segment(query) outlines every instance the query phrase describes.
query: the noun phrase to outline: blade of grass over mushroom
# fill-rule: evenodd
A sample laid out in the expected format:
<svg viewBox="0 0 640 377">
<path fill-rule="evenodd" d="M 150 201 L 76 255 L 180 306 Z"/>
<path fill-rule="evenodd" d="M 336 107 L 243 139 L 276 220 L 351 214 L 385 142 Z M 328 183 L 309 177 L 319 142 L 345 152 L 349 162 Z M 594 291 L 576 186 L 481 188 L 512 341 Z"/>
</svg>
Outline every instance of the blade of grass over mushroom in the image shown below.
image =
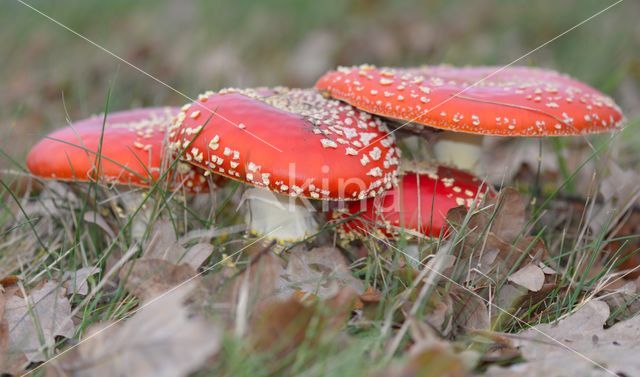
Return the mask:
<svg viewBox="0 0 640 377">
<path fill-rule="evenodd" d="M 27 160 L 30 170 L 35 174 L 44 178 L 80 181 L 98 180 L 110 183 L 131 184 L 146 187 L 157 179 L 166 155 L 163 145 L 164 133 L 170 122 L 169 117 L 174 110 L 169 108 L 161 109 L 151 108 L 139 109 L 103 115 L 103 122 L 109 122 L 108 127 L 106 123 L 97 123 L 97 118 L 89 118 L 76 123 L 67 128 L 55 132 L 32 148 Z M 177 178 L 171 185 L 176 185 L 184 178 L 188 184 L 186 188 L 195 192 L 202 191 L 202 178 L 198 176 L 198 171 L 190 168 L 183 172 L 170 175 Z M 66 164 L 60 159 L 66 159 Z"/>
<path fill-rule="evenodd" d="M 109 257 L 111 251 L 116 244 L 117 240 L 132 222 L 133 218 L 151 196 L 151 192 L 152 193 L 160 189 L 160 184 L 169 171 L 164 171 L 166 172 L 162 172 L 160 179 L 156 182 L 150 187 L 150 194 L 146 196 L 142 201 L 139 207 L 129 216 L 125 225 L 123 226 L 118 235 L 107 248 L 105 252 L 101 256 L 98 261 L 99 265 L 108 255 Z M 90 296 L 87 296 L 83 302 L 77 306 L 75 312 L 83 308 L 85 304 L 89 301 Z M 76 234 L 80 235 L 79 234 L 81 227 L 76 227 L 77 231 Z M 76 242 L 79 242 L 79 240 L 76 236 Z M 174 165 L 177 161 L 173 161 Z M 89 204 L 86 201 L 85 204 Z"/>
<path fill-rule="evenodd" d="M 94 178 L 89 181 L 100 180 L 103 176 L 108 179 L 120 180 L 125 177 L 124 182 L 133 182 L 146 185 L 150 183 L 154 186 L 151 191 L 162 193 L 162 202 L 166 203 L 168 198 L 165 194 L 165 190 L 156 190 L 160 183 L 164 185 L 166 174 L 162 174 L 158 183 L 154 181 L 162 171 L 162 163 L 167 156 L 163 149 L 164 130 L 168 125 L 167 110 L 143 109 L 134 111 L 109 114 L 106 110 L 101 124 L 97 146 L 93 146 L 95 140 L 91 139 L 90 133 L 94 132 L 94 121 L 90 119 L 79 124 L 78 128 L 83 132 L 80 145 L 63 140 L 61 144 L 70 146 L 72 152 L 79 150 L 95 155 L 96 160 L 86 174 L 91 174 Z M 184 174 L 190 191 L 201 191 L 203 180 L 194 169 Z M 55 176 L 55 172 L 51 173 L 39 167 L 35 157 L 44 147 L 38 145 L 31 154 L 33 158 L 29 160 L 31 167 L 41 174 Z M 109 153 L 112 157 L 103 156 L 106 127 L 106 120 L 114 118 L 109 128 Z M 116 140 L 120 135 L 129 137 L 135 132 L 135 140 L 131 146 L 125 145 L 119 146 L 121 140 Z M 170 177 L 178 176 L 182 180 L 183 173 L 177 174 L 175 160 L 169 167 Z M 108 158 L 112 163 L 108 170 L 104 170 L 103 163 Z M 89 196 L 97 190 L 96 185 L 90 185 Z M 160 207 L 161 201 L 154 201 L 156 212 Z M 142 154 L 148 155 L 150 161 L 142 161 Z M 142 141 L 150 140 L 151 144 L 142 145 Z M 82 162 L 69 162 L 69 166 L 73 166 Z M 61 148 L 60 144 L 50 146 L 50 148 Z M 135 170 L 130 167 L 131 161 L 136 166 Z M 127 155 L 133 160 L 125 161 Z M 93 207 L 97 204 L 94 197 Z M 84 142 L 92 147 L 85 147 Z M 140 211 L 139 207 L 134 216 Z M 102 171 L 109 171 L 105 175 Z M 79 138 L 80 134 L 74 132 Z M 144 201 L 140 207 L 145 206 Z M 46 146 L 46 142 L 40 144 Z M 173 216 L 169 211 L 169 217 Z"/>
<path fill-rule="evenodd" d="M 426 287 L 422 281 L 422 271 L 430 279 L 434 274 L 416 264 L 408 263 L 410 259 L 387 245 L 370 237 L 363 237 L 346 246 L 340 245 L 341 251 L 348 259 L 349 268 L 353 275 L 363 280 L 367 287 L 379 295 L 379 302 L 366 302 L 365 298 L 360 299 L 364 307 L 358 307 L 351 314 L 349 321 L 336 339 L 326 342 L 315 343 L 311 342 L 319 333 L 312 327 L 300 346 L 281 358 L 275 358 L 268 352 L 256 352 L 246 338 L 237 338 L 230 332 L 226 332 L 220 353 L 203 364 L 195 374 L 212 375 L 237 375 L 292 374 L 356 376 L 371 374 L 397 376 L 403 373 L 417 373 L 433 369 L 415 360 L 421 360 L 420 345 L 443 339 L 444 346 L 465 360 L 455 360 L 459 363 L 467 363 L 470 352 L 476 369 L 460 371 L 459 375 L 466 373 L 482 374 L 490 365 L 515 363 L 507 372 L 532 364 L 517 358 L 519 353 L 511 344 L 519 339 L 518 331 L 526 327 L 519 321 L 503 314 L 503 320 L 476 331 L 472 330 L 473 326 L 461 319 L 462 332 L 454 334 L 445 328 L 448 320 L 457 321 L 460 316 L 475 315 L 467 313 L 479 300 L 468 294 L 457 296 L 469 303 L 450 301 L 459 291 L 454 284 L 442 280 L 433 286 Z M 612 207 L 610 216 L 602 215 L 597 222 L 599 226 L 584 230 L 593 214 L 608 203 L 606 198 L 593 196 L 602 173 L 600 156 L 591 159 L 597 176 L 590 182 L 587 175 L 592 166 L 586 166 L 566 185 L 549 200 L 549 194 L 571 175 L 576 167 L 578 154 L 566 156 L 567 172 L 557 171 L 559 159 L 565 155 L 554 156 L 553 148 L 549 156 L 543 156 L 550 163 L 537 173 L 535 158 L 529 159 L 513 181 L 505 179 L 505 185 L 515 184 L 523 195 L 532 194 L 531 186 L 540 187 L 540 194 L 533 197 L 526 216 L 537 211 L 540 205 L 548 199 L 545 207 L 539 210 L 540 218 L 525 227 L 519 223 L 510 230 L 522 230 L 522 239 L 543 238 L 550 252 L 543 263 L 556 271 L 552 284 L 545 281 L 545 288 L 539 293 L 527 293 L 524 299 L 518 301 L 514 299 L 514 305 L 503 304 L 499 299 L 502 291 L 508 299 L 510 283 L 502 284 L 501 288 L 496 288 L 492 281 L 501 282 L 491 273 L 487 273 L 490 282 L 480 287 L 471 285 L 465 279 L 479 267 L 465 258 L 455 259 L 451 267 L 456 273 L 452 274 L 447 270 L 441 272 L 474 291 L 530 325 L 563 318 L 590 300 L 606 301 L 611 307 L 611 314 L 606 326 L 612 325 L 626 315 L 633 315 L 638 309 L 636 303 L 631 302 L 627 305 L 611 306 L 612 300 L 633 300 L 637 292 L 630 289 L 628 296 L 610 288 L 617 287 L 625 283 L 616 281 L 625 277 L 630 268 L 623 268 L 619 262 L 630 259 L 626 252 L 637 253 L 637 245 L 630 245 L 635 229 L 629 231 L 613 224 L 627 220 L 615 215 L 626 208 L 617 202 Z M 7 172 L 2 178 L 7 186 L 11 188 L 29 216 L 28 222 L 4 188 L 0 189 L 0 197 L 5 198 L 0 215 L 0 261 L 5 263 L 0 266 L 0 279 L 5 272 L 19 275 L 27 294 L 45 280 L 56 280 L 64 274 L 95 265 L 96 261 L 100 261 L 100 275 L 92 276 L 89 286 L 92 291 L 101 282 L 103 277 L 133 244 L 129 225 L 124 232 L 120 231 L 132 214 L 120 212 L 125 199 L 120 186 L 95 185 L 96 193 L 88 197 L 89 184 L 59 184 L 47 181 L 43 188 L 40 181 L 28 180 L 26 191 L 17 187 L 22 177 L 14 172 Z M 176 238 L 178 245 L 185 246 L 200 242 L 210 243 L 215 249 L 215 253 L 204 264 L 205 268 L 225 259 L 222 265 L 207 274 L 207 284 L 215 284 L 244 269 L 255 250 L 230 258 L 225 256 L 250 241 L 238 234 L 225 235 L 223 230 L 243 222 L 241 215 L 234 210 L 238 195 L 233 195 L 244 185 L 234 181 L 230 185 L 197 197 L 186 197 L 183 192 L 168 190 L 164 184 L 158 184 L 137 215 L 149 222 L 147 226 L 155 229 L 154 224 L 167 223 L 162 229 L 167 236 L 158 245 L 168 244 L 168 239 Z M 629 111 L 634 111 L 632 101 L 635 94 L 635 81 L 633 76 L 630 87 L 628 80 L 628 67 L 617 65 L 615 76 L 622 70 L 627 75 L 618 83 L 611 84 L 608 80 L 612 75 L 597 70 L 599 64 L 608 65 L 612 61 L 602 58 L 603 54 L 585 59 L 569 39 L 566 45 L 539 56 L 540 60 L 534 63 L 557 67 L 573 73 L 576 77 L 587 78 L 601 89 L 614 94 Z M 87 329 L 111 319 L 116 320 L 124 318 L 140 304 L 140 300 L 127 292 L 119 283 L 110 281 L 102 286 L 77 314 L 78 335 L 69 340 L 57 339 L 53 355 L 90 333 Z M 90 87 L 84 87 L 82 71 L 78 71 L 72 80 L 64 81 L 66 65 L 56 72 L 64 80 L 49 85 L 44 82 L 38 84 L 46 85 L 40 93 L 63 90 L 72 107 L 68 119 L 95 108 L 94 92 L 86 92 L 100 86 L 100 80 L 92 81 Z M 436 258 L 431 255 L 437 251 L 443 252 L 453 237 L 447 238 L 441 233 L 429 241 L 411 232 L 404 220 L 398 227 L 398 239 L 389 243 L 426 264 Z M 254 65 L 256 61 L 262 61 L 260 70 L 249 70 L 240 76 L 248 85 L 264 76 L 275 82 L 281 81 L 278 77 L 298 82 L 297 76 L 292 76 L 287 65 L 280 64 L 286 72 L 274 71 L 268 67 L 274 62 L 257 49 L 250 54 L 250 59 L 241 60 L 237 68 L 241 71 Z M 497 55 L 484 51 L 480 55 L 467 47 L 474 43 L 463 38 L 461 44 L 445 54 L 447 60 L 458 63 L 469 61 L 483 61 L 492 64 L 519 49 L 526 48 L 519 40 L 512 47 L 510 40 L 500 48 Z M 16 107 L 24 109 L 20 117 L 9 121 L 1 135 L 9 135 L 8 128 L 19 126 L 29 133 L 30 127 L 23 127 L 23 121 L 33 122 L 42 127 L 48 127 L 55 123 L 57 112 L 38 107 L 35 111 L 30 105 L 32 101 L 26 96 L 18 99 L 22 104 Z M 390 24 L 377 29 L 382 37 L 389 36 L 397 42 L 393 50 L 400 53 L 388 63 L 397 64 L 406 64 L 418 58 L 412 51 L 409 58 L 403 54 L 414 42 L 404 39 L 406 33 L 421 32 L 420 23 L 411 23 L 411 28 L 394 28 L 390 34 L 385 28 L 398 24 L 393 21 L 394 14 L 390 12 L 387 17 Z M 146 28 L 146 21 L 156 21 L 169 11 L 164 4 L 158 4 L 158 9 L 149 11 L 133 5 L 118 7 L 118 12 L 110 12 L 112 5 L 98 5 L 105 18 L 124 15 L 133 19 L 144 18 L 135 26 Z M 281 257 L 284 261 L 295 252 L 305 250 L 300 246 L 304 243 L 322 246 L 337 242 L 334 230 L 345 222 L 338 221 L 326 224 L 303 240 L 285 248 Z M 139 83 L 127 81 L 126 92 L 113 96 L 112 107 L 133 104 L 160 104 L 173 99 L 162 93 L 141 94 L 133 86 Z M 464 221 L 450 222 L 461 234 L 451 248 L 458 250 L 467 248 L 481 250 L 483 244 L 474 240 L 484 236 L 485 227 L 474 228 L 473 224 L 461 225 Z M 206 49 L 196 49 L 193 61 L 187 50 L 191 50 L 187 44 L 178 44 L 178 49 L 173 51 L 177 59 L 188 59 L 196 70 L 205 69 L 198 62 L 198 54 L 209 51 L 223 52 L 224 56 L 234 57 L 237 52 L 234 48 L 221 50 L 215 43 L 210 43 Z M 612 147 L 614 159 L 626 167 L 632 166 L 637 158 L 636 148 L 632 141 L 636 139 L 634 132 L 625 132 L 623 143 L 626 147 Z M 493 38 L 495 33 L 503 16 L 498 13 L 486 18 L 487 14 L 480 12 L 475 19 L 480 23 L 465 23 L 463 33 L 483 28 L 489 20 L 495 30 L 481 30 L 480 39 Z M 324 14 L 326 7 L 314 6 L 309 14 L 298 14 L 296 10 L 309 11 L 308 6 L 296 6 L 295 25 L 306 22 L 309 16 L 317 16 L 309 27 L 318 28 L 324 21 L 335 16 L 336 9 Z M 162 37 L 162 32 L 149 40 L 144 38 L 141 57 L 135 47 L 139 46 L 135 32 L 129 42 L 133 43 L 132 58 L 148 61 L 150 69 L 156 69 L 153 64 L 157 59 L 148 60 L 148 50 L 155 55 L 157 37 Z M 521 24 L 530 43 L 538 35 L 536 9 L 544 7 L 533 6 Z M 143 259 L 148 248 L 154 248 L 155 230 L 143 227 L 139 252 L 132 251 L 134 260 L 138 255 Z M 206 311 L 207 318 L 217 322 L 218 308 L 226 315 L 225 302 L 217 297 L 196 302 L 216 311 Z M 569 12 L 567 7 L 560 7 L 551 19 L 545 12 L 545 19 L 550 31 L 570 19 L 564 12 Z M 379 4 L 365 9 L 340 9 L 344 14 L 359 15 L 364 10 L 367 16 L 383 10 L 396 11 L 397 6 Z M 354 36 L 347 31 L 342 40 L 331 38 L 333 32 L 322 29 L 320 39 L 328 37 L 339 51 L 345 45 L 353 45 Z M 64 21 L 76 24 L 73 17 L 78 17 L 78 30 L 83 31 L 88 18 L 79 16 L 90 10 L 91 6 L 82 6 L 83 12 L 77 9 L 65 16 Z M 590 0 L 588 5 L 582 3 L 569 13 L 575 17 L 599 5 Z M 349 50 L 341 59 L 348 61 L 363 51 L 367 54 L 369 47 L 361 44 L 355 49 Z M 47 246 L 47 250 L 42 252 L 28 225 L 32 223 Z M 434 10 L 436 20 L 456 9 L 456 5 L 446 5 Z M 300 301 L 306 306 L 322 305 L 324 301 L 306 294 Z M 252 13 L 251 9 L 229 7 L 229 14 L 241 13 L 243 17 Z M 46 36 L 42 43 L 53 46 L 59 45 L 57 38 L 63 36 Z M 82 302 L 84 296 L 76 293 L 68 298 L 73 307 Z M 471 212 L 483 211 L 490 215 L 495 208 L 477 204 Z M 227 17 L 226 22 L 206 24 L 223 31 L 233 19 Z M 182 71 L 174 78 L 179 82 L 197 71 L 192 70 L 186 73 Z M 27 31 L 37 24 L 21 23 L 16 31 Z M 222 70 L 232 74 L 220 82 L 224 85 L 232 84 L 234 71 Z M 328 54 L 324 67 L 334 64 L 336 54 Z M 600 145 L 600 137 L 588 137 L 596 150 Z M 516 6 L 509 11 L 511 22 L 518 19 Z M 171 68 L 176 63 L 165 59 L 160 69 Z M 566 198 L 571 183 L 576 189 L 575 197 Z M 188 15 L 200 6 L 179 8 Z M 418 254 L 408 251 L 414 241 L 418 244 Z M 370 230 L 376 226 L 373 222 L 363 221 L 365 229 Z M 444 28 L 437 38 L 445 38 L 452 33 Z M 109 231 L 104 230 L 99 224 L 101 216 L 106 221 Z M 70 44 L 64 51 L 72 57 L 75 46 Z M 29 42 L 28 33 L 18 33 L 21 41 Z M 422 218 L 417 223 L 433 225 L 433 220 Z M 527 242 L 522 241 L 518 250 L 529 250 Z M 298 33 L 289 33 L 282 48 Z M 511 273 L 515 268 L 515 264 L 502 264 Z M 419 314 L 411 318 L 404 316 L 414 309 Z M 23 75 L 17 69 L 15 77 L 39 77 L 31 75 Z M 76 102 L 78 91 L 88 98 Z M 303 37 L 303 46 L 314 46 L 314 41 L 309 42 Z M 376 51 L 376 59 L 384 57 L 388 53 Z M 512 333 L 507 335 L 492 333 L 490 329 Z M 261 288 L 251 284 L 248 288 L 250 293 Z M 566 149 L 573 151 L 579 143 L 571 143 Z M 606 34 L 599 34 L 594 40 L 606 40 Z M 247 315 L 258 316 L 265 313 L 258 310 Z M 206 40 L 212 42 L 210 35 L 222 35 L 218 33 L 207 33 Z M 620 55 L 611 55 L 616 63 L 621 61 Z M 23 43 L 25 53 L 29 53 L 29 43 Z M 230 318 L 229 328 L 234 328 L 235 318 Z M 433 363 L 441 365 L 442 359 L 432 358 Z M 215 6 L 207 5 L 203 8 L 214 12 Z M 495 318 L 496 311 L 489 310 L 489 318 Z M 609 51 L 616 52 L 617 45 L 613 43 Z M 22 256 L 25 251 L 34 251 L 33 255 Z M 590 198 L 585 204 L 579 194 Z M 517 252 L 513 250 L 513 260 L 519 259 Z M 398 338 L 397 347 L 388 346 Z M 46 6 L 53 11 L 59 11 L 56 6 Z M 105 339 L 105 345 L 113 347 L 109 339 Z M 386 357 L 392 348 L 396 350 L 390 357 Z M 18 43 L 13 42 L 9 45 L 17 49 Z M 634 282 L 628 282 L 624 289 L 628 289 Z M 165 181 L 173 181 L 172 176 L 167 176 Z M 104 75 L 104 66 L 97 74 Z M 516 142 L 503 141 L 501 143 L 520 144 Z M 249 327 L 245 331 L 250 334 L 253 328 Z M 310 75 L 303 82 L 313 80 Z M 496 190 L 504 185 L 496 183 Z M 531 183 L 540 172 L 535 184 Z M 455 375 L 454 370 L 448 370 L 449 374 Z M 2 352 L 2 343 L 0 338 L 0 355 Z M 181 33 L 171 33 L 174 38 Z M 554 141 L 550 140 L 544 142 L 550 145 Z M 172 356 L 167 356 L 164 361 L 170 360 Z M 141 175 L 149 176 L 147 170 Z M 621 27 L 618 21 L 615 30 Z M 437 49 L 427 54 L 438 53 Z M 175 187 L 184 187 L 182 182 Z M 24 130 L 15 129 L 16 134 Z M 15 232 L 4 232 L 13 228 Z M 129 31 L 125 24 L 124 33 Z M 103 258 L 105 251 L 110 255 Z M 270 31 L 278 33 L 278 28 Z M 136 188 L 135 192 L 145 192 Z M 356 220 L 355 215 L 348 220 Z M 605 228 L 611 229 L 607 235 Z M 592 368 L 597 375 L 599 370 Z M 13 25 L 10 21 L 4 25 Z M 135 207 L 141 204 L 137 200 Z M 27 11 L 27 16 L 34 16 Z M 36 23 L 43 20 L 36 18 Z M 585 341 L 592 341 L 585 336 Z M 44 24 L 45 29 L 51 25 Z M 320 203 L 313 206 L 318 208 Z"/>
</svg>

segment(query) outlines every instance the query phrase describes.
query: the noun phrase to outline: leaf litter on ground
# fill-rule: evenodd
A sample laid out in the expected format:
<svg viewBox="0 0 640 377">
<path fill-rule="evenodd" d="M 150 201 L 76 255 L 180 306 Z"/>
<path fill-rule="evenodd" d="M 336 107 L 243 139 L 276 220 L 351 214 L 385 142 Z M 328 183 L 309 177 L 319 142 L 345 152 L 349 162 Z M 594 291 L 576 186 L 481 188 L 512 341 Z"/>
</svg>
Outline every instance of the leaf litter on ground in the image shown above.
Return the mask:
<svg viewBox="0 0 640 377">
<path fill-rule="evenodd" d="M 29 363 L 43 361 L 53 355 L 57 337 L 73 338 L 76 327 L 71 318 L 71 306 L 66 296 L 66 289 L 56 282 L 48 281 L 38 288 L 33 289 L 25 296 L 22 287 L 8 287 L 2 294 L 2 324 L 3 330 L 1 335 L 7 339 L 0 340 L 0 344 L 7 344 L 6 351 L 2 353 L 0 369 L 4 372 L 15 373 L 24 369 Z"/>
<path fill-rule="evenodd" d="M 610 310 L 607 304 L 601 301 L 593 300 L 585 303 L 574 312 L 557 323 L 537 325 L 512 337 L 513 345 L 520 350 L 525 361 L 506 368 L 495 366 L 489 368 L 487 375 L 494 377 L 541 375 L 549 377 L 576 376 L 590 377 L 609 376 L 634 376 L 640 374 L 640 360 L 637 356 L 640 349 L 640 316 L 637 315 L 627 320 L 619 322 L 608 328 L 603 327 L 610 315 Z M 541 334 L 551 334 L 552 339 Z"/>
<path fill-rule="evenodd" d="M 558 267 L 547 259 L 548 252 L 542 240 L 530 235 L 524 198 L 513 189 L 504 189 L 498 197 L 488 200 L 475 210 L 454 209 L 448 216 L 454 241 L 444 241 L 439 248 L 450 248 L 428 260 L 426 265 L 442 274 L 437 279 L 423 266 L 400 265 L 399 275 L 413 276 L 390 298 L 387 285 L 355 278 L 349 257 L 354 255 L 350 250 L 324 246 L 308 249 L 300 245 L 285 255 L 276 255 L 268 249 L 255 253 L 246 261 L 220 260 L 221 268 L 196 277 L 201 267 L 207 260 L 219 257 L 206 234 L 195 230 L 191 236 L 177 237 L 175 225 L 165 220 L 155 222 L 138 255 L 132 247 L 126 254 L 130 257 L 109 264 L 117 277 L 110 289 L 119 285 L 138 300 L 138 310 L 121 322 L 98 321 L 81 336 L 87 340 L 47 367 L 50 375 L 107 375 L 149 373 L 154 366 L 165 368 L 168 376 L 182 376 L 210 364 L 220 349 L 224 333 L 247 340 L 247 347 L 276 359 L 269 367 L 281 372 L 284 363 L 305 347 L 320 347 L 327 342 L 346 347 L 353 339 L 351 332 L 370 328 L 376 322 L 385 325 L 380 316 L 400 298 L 403 303 L 391 318 L 391 335 L 405 328 L 410 339 L 401 336 L 397 344 L 400 357 L 381 373 L 389 375 L 414 375 L 427 371 L 435 375 L 465 376 L 479 363 L 494 360 L 513 360 L 519 349 L 491 331 L 499 315 L 490 303 L 496 303 L 515 315 L 526 299 L 542 298 L 555 284 Z M 99 272 L 96 268 L 87 267 L 62 274 L 61 295 L 86 295 L 90 277 Z M 466 352 L 469 339 L 482 339 L 490 346 L 482 351 Z M 182 335 L 154 328 L 167 321 L 169 328 L 186 328 Z M 605 298 L 610 302 L 629 290 L 612 292 Z M 15 347 L 16 341 L 8 342 L 0 336 L 0 347 Z M 187 345 L 189 336 L 200 347 L 198 352 Z M 413 333 L 426 333 L 429 327 L 431 336 L 418 339 Z M 172 301 L 171 297 L 183 291 L 186 285 L 189 292 Z M 136 353 L 123 351 L 134 346 L 145 351 Z M 140 342 L 127 345 L 127 334 Z M 109 222 L 104 218 L 98 226 L 103 229 Z M 56 336 L 73 338 L 73 332 Z M 385 268 L 390 268 L 393 259 L 387 259 Z M 151 335 L 144 339 L 141 328 Z M 177 317 L 169 321 L 169 311 Z M 24 358 L 22 368 L 30 361 Z"/>
<path fill-rule="evenodd" d="M 220 348 L 222 332 L 220 328 L 199 317 L 194 317 L 185 305 L 184 300 L 193 288 L 193 284 L 187 284 L 164 295 L 161 300 L 145 302 L 131 317 L 119 322 L 102 322 L 91 327 L 84 336 L 80 344 L 47 365 L 47 376 L 154 376 L 165 377 L 186 376 L 200 367 L 208 359 L 214 356 Z"/>
</svg>

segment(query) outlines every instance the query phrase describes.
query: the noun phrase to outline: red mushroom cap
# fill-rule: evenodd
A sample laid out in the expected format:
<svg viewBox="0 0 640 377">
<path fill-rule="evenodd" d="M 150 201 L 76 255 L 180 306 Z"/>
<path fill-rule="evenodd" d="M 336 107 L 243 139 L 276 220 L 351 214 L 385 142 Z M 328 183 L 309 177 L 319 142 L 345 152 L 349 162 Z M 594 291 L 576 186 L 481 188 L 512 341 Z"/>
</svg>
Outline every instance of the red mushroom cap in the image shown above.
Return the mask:
<svg viewBox="0 0 640 377">
<path fill-rule="evenodd" d="M 620 127 L 624 119 L 621 111 L 610 98 L 595 89 L 568 76 L 549 70 L 521 67 L 476 67 L 426 66 L 419 68 L 376 68 L 372 66 L 349 67 L 326 73 L 316 84 L 317 88 L 358 108 L 378 115 L 446 130 L 476 134 L 509 136 L 575 135 L 610 131 Z"/>
<path fill-rule="evenodd" d="M 165 155 L 164 139 L 168 128 L 174 115 L 178 112 L 178 108 L 143 108 L 107 114 L 103 132 L 104 115 L 97 115 L 55 131 L 37 143 L 30 151 L 27 157 L 27 167 L 32 174 L 41 178 L 71 181 L 90 181 L 97 180 L 115 183 L 147 187 L 159 178 Z M 177 183 L 183 183 L 189 192 L 199 192 L 207 187 L 207 182 L 199 170 L 186 164 L 180 163 L 177 174 L 173 175 Z M 101 152 L 100 169 L 96 169 L 98 151 Z"/>
<path fill-rule="evenodd" d="M 183 108 L 170 132 L 170 138 L 174 148 L 181 149 L 183 159 L 204 169 L 258 187 L 263 187 L 280 194 L 329 200 L 346 199 L 360 199 L 375 195 L 391 188 L 396 180 L 399 152 L 394 139 L 381 119 L 335 100 L 329 100 L 313 89 L 260 88 L 256 89 L 227 89 L 218 93 L 208 92 L 200 96 L 198 101 Z M 381 139 L 380 143 L 370 145 L 371 141 Z"/>
<path fill-rule="evenodd" d="M 350 240 L 367 235 L 363 228 L 374 234 L 378 234 L 388 238 L 396 238 L 402 229 L 408 234 L 419 233 L 428 237 L 437 237 L 446 227 L 446 217 L 449 210 L 459 206 L 470 207 L 474 200 L 480 200 L 488 193 L 494 193 L 488 186 L 471 174 L 451 167 L 430 165 L 426 163 L 413 163 L 404 168 L 398 186 L 379 197 L 359 202 L 351 202 L 344 208 L 338 209 L 328 215 L 330 219 L 339 220 L 360 214 L 337 227 L 342 239 Z"/>
</svg>

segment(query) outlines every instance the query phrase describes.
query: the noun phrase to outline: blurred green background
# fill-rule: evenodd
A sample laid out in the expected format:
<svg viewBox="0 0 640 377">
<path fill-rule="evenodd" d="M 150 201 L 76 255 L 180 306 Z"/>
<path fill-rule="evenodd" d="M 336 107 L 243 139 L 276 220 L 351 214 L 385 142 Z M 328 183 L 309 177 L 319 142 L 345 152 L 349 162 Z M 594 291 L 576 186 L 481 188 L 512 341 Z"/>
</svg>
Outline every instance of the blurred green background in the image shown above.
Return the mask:
<svg viewBox="0 0 640 377">
<path fill-rule="evenodd" d="M 98 1 L 79 0 L 49 1 L 24 0 L 31 5 L 187 95 L 192 97 L 205 90 L 225 87 L 266 85 L 311 86 L 323 72 L 336 66 L 366 63 L 395 66 L 446 63 L 458 65 L 505 64 L 519 57 L 613 3 L 608 0 L 466 0 L 428 1 L 398 0 L 317 1 L 253 0 L 215 1 L 193 0 L 138 1 L 122 0 Z M 63 125 L 68 117 L 75 120 L 103 110 L 108 89 L 112 86 L 111 110 L 150 105 L 181 104 L 188 100 L 95 47 L 15 0 L 2 0 L 0 15 L 0 148 L 20 161 L 28 147 L 48 130 Z M 519 63 L 553 68 L 570 74 L 612 95 L 632 120 L 640 113 L 640 0 L 626 0 L 613 8 L 534 53 Z M 634 131 L 630 140 L 640 141 Z"/>
</svg>

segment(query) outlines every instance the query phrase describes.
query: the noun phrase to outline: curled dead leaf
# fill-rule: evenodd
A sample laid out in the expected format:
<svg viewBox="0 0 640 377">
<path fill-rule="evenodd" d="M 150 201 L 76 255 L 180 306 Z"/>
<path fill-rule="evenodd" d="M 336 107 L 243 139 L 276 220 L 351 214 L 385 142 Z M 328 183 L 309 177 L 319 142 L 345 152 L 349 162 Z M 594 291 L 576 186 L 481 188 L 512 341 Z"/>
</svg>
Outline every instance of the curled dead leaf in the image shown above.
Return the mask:
<svg viewBox="0 0 640 377">
<path fill-rule="evenodd" d="M 359 293 L 364 292 L 364 285 L 361 280 L 354 277 L 349 269 L 348 264 L 346 259 L 337 248 L 329 247 L 319 247 L 311 250 L 297 250 L 290 255 L 286 270 L 282 277 L 289 282 L 289 285 L 293 288 L 322 297 L 328 297 L 336 294 L 339 289 L 345 286 L 349 286 Z"/>
<path fill-rule="evenodd" d="M 100 269 L 94 266 L 92 267 L 87 267 L 81 268 L 75 271 L 66 271 L 63 277 L 66 288 L 66 294 L 69 295 L 75 294 L 84 295 L 88 294 L 89 288 L 89 283 L 88 279 L 92 276 L 99 273 Z"/>
<path fill-rule="evenodd" d="M 516 372 L 520 375 L 542 375 L 550 377 L 571 376 L 582 376 L 589 377 L 613 375 L 634 376 L 640 369 L 640 360 L 636 357 L 639 349 L 640 327 L 640 315 L 618 323 L 607 329 L 603 328 L 611 311 L 605 302 L 592 300 L 586 303 L 571 315 L 554 324 L 541 324 L 519 333 L 513 342 L 522 352 L 525 362 L 507 368 L 491 367 L 488 371 L 488 376 L 511 376 Z"/>
<path fill-rule="evenodd" d="M 64 354 L 47 365 L 47 376 L 95 376 L 100 377 L 123 376 L 144 376 L 177 377 L 186 376 L 200 367 L 219 350 L 222 332 L 218 327 L 200 318 L 192 316 L 182 302 L 193 287 L 192 283 L 184 289 L 171 292 L 161 299 L 144 306 L 131 317 L 119 323 L 109 322 L 96 325 L 90 329 L 79 346 Z"/>
<path fill-rule="evenodd" d="M 158 220 L 153 225 L 149 241 L 144 245 L 143 256 L 145 258 L 165 260 L 174 264 L 186 264 L 197 270 L 209 257 L 214 251 L 213 245 L 206 242 L 201 242 L 189 247 L 183 246 L 179 241 L 174 228 L 169 220 Z"/>
<path fill-rule="evenodd" d="M 4 361 L 3 370 L 9 372 L 19 370 L 31 362 L 45 361 L 48 353 L 53 352 L 56 343 L 55 338 L 59 336 L 67 338 L 73 337 L 76 328 L 71 319 L 71 306 L 65 295 L 67 291 L 58 283 L 50 280 L 40 287 L 32 290 L 24 297 L 18 294 L 18 290 L 13 290 L 13 295 L 4 298 L 4 311 L 3 320 L 8 330 L 7 348 L 4 354 Z"/>
<path fill-rule="evenodd" d="M 542 269 L 535 265 L 530 263 L 526 265 L 519 270 L 512 274 L 508 277 L 508 281 L 523 287 L 531 291 L 535 292 L 539 291 L 542 287 L 545 281 L 545 275 Z"/>
<path fill-rule="evenodd" d="M 459 353 L 454 350 L 451 343 L 434 338 L 428 338 L 413 345 L 409 351 L 409 358 L 400 365 L 393 366 L 375 375 L 381 377 L 399 377 L 432 376 L 463 377 L 469 376 L 471 368 L 475 365 L 478 359 L 478 355 L 471 351 Z"/>
<path fill-rule="evenodd" d="M 162 259 L 138 259 L 127 262 L 121 269 L 119 273 L 120 280 L 124 282 L 125 289 L 143 301 L 149 300 L 191 280 L 196 275 L 196 271 L 191 267 L 185 264 L 177 265 Z"/>
<path fill-rule="evenodd" d="M 264 303 L 254 317 L 251 323 L 250 339 L 254 348 L 262 352 L 268 352 L 273 355 L 281 358 L 299 346 L 303 341 L 310 347 L 325 339 L 335 336 L 346 323 L 354 305 L 357 295 L 351 288 L 345 287 L 330 298 L 313 302 L 301 302 L 297 297 L 293 296 L 285 300 L 275 300 Z"/>
</svg>

